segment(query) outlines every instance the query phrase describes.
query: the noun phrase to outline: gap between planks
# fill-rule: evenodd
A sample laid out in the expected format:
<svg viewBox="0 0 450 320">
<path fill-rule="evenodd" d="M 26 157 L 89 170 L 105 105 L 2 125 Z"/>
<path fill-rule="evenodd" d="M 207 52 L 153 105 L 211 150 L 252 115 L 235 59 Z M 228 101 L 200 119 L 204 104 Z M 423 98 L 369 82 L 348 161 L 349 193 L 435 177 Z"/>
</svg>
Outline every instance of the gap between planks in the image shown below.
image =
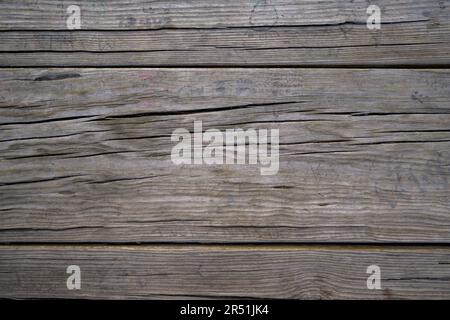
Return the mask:
<svg viewBox="0 0 450 320">
<path fill-rule="evenodd" d="M 313 250 L 336 251 L 345 251 L 349 250 L 356 251 L 368 251 L 372 252 L 385 251 L 407 251 L 416 252 L 420 251 L 427 252 L 431 252 L 441 249 L 450 249 L 450 243 L 388 243 L 384 244 L 376 243 L 269 243 L 172 243 L 109 243 L 105 242 L 91 243 L 48 243 L 30 242 L 28 243 L 0 243 L 0 250 L 5 248 L 30 249 L 56 249 L 62 248 L 69 249 L 74 248 L 99 249 L 109 250 L 113 248 L 116 249 L 159 250 L 178 250 L 182 251 L 186 250 L 221 251 L 285 251 L 309 251 Z"/>
<path fill-rule="evenodd" d="M 136 66 L 118 65 L 102 65 L 98 66 L 86 65 L 26 65 L 4 66 L 0 66 L 0 70 L 17 69 L 41 69 L 45 70 L 58 69 L 133 69 L 137 70 L 144 69 L 212 69 L 216 70 L 219 69 L 294 69 L 360 69 L 377 69 L 416 70 L 441 69 L 439 70 L 446 71 L 450 69 L 450 64 L 413 64 L 409 65 L 407 64 L 379 65 L 375 64 L 341 65 L 331 65 L 319 64 L 315 65 L 303 64 L 284 65 L 276 64 L 257 64 L 253 65 L 243 64 L 231 64 L 219 65 L 215 64 L 207 65 L 209 64 L 194 65 L 196 64 L 174 65 L 156 64 L 152 65 L 146 64 Z"/>
</svg>

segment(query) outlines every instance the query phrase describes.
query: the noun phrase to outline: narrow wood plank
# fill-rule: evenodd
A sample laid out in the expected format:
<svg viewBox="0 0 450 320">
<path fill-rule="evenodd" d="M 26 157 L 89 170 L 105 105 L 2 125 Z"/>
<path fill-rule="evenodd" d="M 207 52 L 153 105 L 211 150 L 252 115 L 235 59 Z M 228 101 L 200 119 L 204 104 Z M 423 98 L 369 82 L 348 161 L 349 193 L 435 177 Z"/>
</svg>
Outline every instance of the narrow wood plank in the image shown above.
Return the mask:
<svg viewBox="0 0 450 320">
<path fill-rule="evenodd" d="M 0 75 L 0 242 L 56 241 L 121 242 L 149 241 L 166 242 L 344 241 L 359 242 L 450 242 L 450 165 L 450 70 L 325 69 L 2 69 Z M 203 121 L 203 130 L 214 128 L 221 130 L 232 128 L 280 129 L 280 167 L 277 175 L 261 176 L 259 165 L 174 165 L 170 158 L 173 145 L 170 136 L 177 127 L 192 130 L 195 120 Z"/>
<path fill-rule="evenodd" d="M 0 2 L 0 66 L 202 66 L 319 65 L 329 66 L 336 65 L 382 66 L 391 65 L 448 65 L 450 61 L 450 7 L 445 1 L 425 0 L 377 1 L 369 3 L 378 5 L 382 11 L 382 24 L 380 30 L 368 30 L 366 26 L 368 2 L 363 0 L 318 2 L 310 1 L 276 0 L 190 1 L 82 1 L 82 30 L 67 30 L 66 22 L 68 15 L 65 10 L 74 1 L 15 1 L 9 0 Z"/>
<path fill-rule="evenodd" d="M 306 24 L 315 25 L 340 23 L 344 22 L 365 23 L 368 16 L 366 12 L 368 5 L 367 1 L 359 0 L 348 1 L 336 0 L 319 3 L 312 1 L 272 0 L 232 0 L 224 2 L 219 0 L 200 0 L 184 1 L 170 0 L 162 1 L 140 0 L 114 0 L 110 1 L 84 0 L 77 4 L 81 7 L 82 29 L 89 30 L 116 30 L 178 28 L 206 28 L 283 26 Z M 69 6 L 78 3 L 70 0 L 24 0 L 20 1 L 8 0 L 3 0 L 0 5 L 0 30 L 67 30 L 66 21 L 69 15 L 65 12 Z M 403 21 L 426 20 L 434 13 L 448 14 L 448 7 L 446 1 L 420 0 L 401 0 L 393 2 L 386 0 L 379 0 L 369 3 L 379 6 L 382 10 L 385 23 Z"/>
<path fill-rule="evenodd" d="M 131 299 L 212 298 L 275 298 L 298 299 L 450 299 L 450 249 L 439 247 L 426 248 L 422 247 L 325 247 L 300 246 L 274 247 L 179 246 L 159 246 L 0 246 L 0 298 L 64 298 L 113 299 L 120 298 Z M 70 265 L 78 265 L 81 271 L 81 290 L 68 290 L 66 285 L 67 277 L 66 269 Z M 378 265 L 381 271 L 381 290 L 371 290 L 367 289 L 367 268 L 372 265 Z"/>
</svg>

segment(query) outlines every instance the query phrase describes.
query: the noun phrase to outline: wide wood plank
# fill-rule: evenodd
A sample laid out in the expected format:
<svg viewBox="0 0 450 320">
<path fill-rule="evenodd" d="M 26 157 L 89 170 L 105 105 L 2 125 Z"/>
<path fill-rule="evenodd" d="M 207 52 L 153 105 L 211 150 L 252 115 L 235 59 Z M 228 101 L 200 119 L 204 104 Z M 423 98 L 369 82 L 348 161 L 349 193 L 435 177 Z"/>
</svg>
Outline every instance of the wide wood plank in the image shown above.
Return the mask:
<svg viewBox="0 0 450 320">
<path fill-rule="evenodd" d="M 377 1 L 369 3 L 378 5 L 382 11 L 381 30 L 370 30 L 366 27 L 368 2 L 363 0 L 322 2 L 285 0 L 183 1 L 84 1 L 80 3 L 82 25 L 80 30 L 67 30 L 66 21 L 68 17 L 66 10 L 74 1 L 17 1 L 9 0 L 0 2 L 0 66 L 214 66 L 307 65 L 374 66 L 397 65 L 448 65 L 450 61 L 450 5 L 445 1 L 425 0 Z"/>
<path fill-rule="evenodd" d="M 326 69 L 2 69 L 0 73 L 0 242 L 103 242 L 256 242 L 329 241 L 374 242 L 450 242 L 450 111 L 450 70 Z M 183 128 L 192 131 L 195 120 L 203 121 L 203 130 L 214 128 L 221 130 L 232 128 L 280 129 L 280 165 L 278 175 L 262 176 L 259 165 L 175 165 L 169 156 L 175 143 L 170 138 L 174 129 Z"/>
<path fill-rule="evenodd" d="M 87 298 L 91 299 L 108 298 L 168 299 L 175 298 L 259 298 L 326 299 L 450 299 L 450 249 L 446 247 L 348 247 L 324 246 L 319 247 L 303 246 L 268 247 L 252 246 L 137 246 L 0 246 L 0 298 Z M 67 277 L 66 268 L 71 265 L 79 266 L 81 273 L 81 290 L 68 290 L 66 285 Z M 367 286 L 367 267 L 377 265 L 381 272 L 381 289 L 369 290 Z"/>
</svg>

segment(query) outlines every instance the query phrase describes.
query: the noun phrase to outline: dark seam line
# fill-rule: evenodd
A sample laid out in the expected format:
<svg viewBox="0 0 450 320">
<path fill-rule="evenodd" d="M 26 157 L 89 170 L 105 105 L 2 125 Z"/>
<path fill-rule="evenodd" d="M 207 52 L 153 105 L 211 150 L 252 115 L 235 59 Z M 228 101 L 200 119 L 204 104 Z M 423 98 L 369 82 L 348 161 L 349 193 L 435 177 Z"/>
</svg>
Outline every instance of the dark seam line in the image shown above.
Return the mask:
<svg viewBox="0 0 450 320">
<path fill-rule="evenodd" d="M 0 247 L 4 247 L 9 245 L 20 246 L 43 246 L 47 245 L 52 246 L 110 246 L 159 246 L 177 246 L 181 247 L 186 246 L 211 247 L 218 246 L 250 247 L 259 246 L 264 247 L 271 246 L 275 248 L 278 247 L 287 247 L 292 246 L 293 248 L 297 246 L 312 247 L 320 246 L 341 247 L 343 246 L 348 247 L 393 247 L 441 247 L 450 248 L 450 242 L 425 242 L 347 242 L 349 241 L 339 242 L 325 242 L 321 241 L 317 242 L 297 242 L 293 241 L 285 242 L 273 242 L 269 241 L 251 242 L 224 242 L 192 241 L 188 241 L 137 241 L 115 242 L 102 241 L 90 242 L 47 241 L 25 242 L 26 241 L 18 242 L 12 241 L 4 242 L 0 242 Z"/>
<path fill-rule="evenodd" d="M 45 49 L 25 50 L 0 50 L 0 54 L 29 53 L 27 54 L 42 53 L 95 53 L 104 54 L 127 53 L 142 53 L 165 52 L 184 52 L 188 51 L 197 52 L 205 52 L 205 49 L 197 49 L 198 47 L 203 48 L 210 48 L 206 46 L 197 46 L 193 48 L 182 48 L 162 49 L 132 50 L 128 49 L 118 50 L 62 50 Z M 424 42 L 420 43 L 395 43 L 377 44 L 347 45 L 325 46 L 297 46 L 275 47 L 231 47 L 215 47 L 219 51 L 225 49 L 236 49 L 246 51 L 280 50 L 314 49 L 330 49 L 349 48 L 372 47 L 384 47 L 407 46 L 431 45 L 442 44 L 447 44 L 447 42 Z"/>
<path fill-rule="evenodd" d="M 408 69 L 424 69 L 441 69 L 445 71 L 450 71 L 450 63 L 438 64 L 386 64 L 382 65 L 378 64 L 354 64 L 350 65 L 346 64 L 329 65 L 325 64 L 268 64 L 261 63 L 257 64 L 203 64 L 199 65 L 193 64 L 140 64 L 136 65 L 132 64 L 128 65 L 98 65 L 94 64 L 88 65 L 80 65 L 76 64 L 70 65 L 56 65 L 52 64 L 46 65 L 16 65 L 12 66 L 0 65 L 0 69 L 21 69 L 25 68 L 32 69 L 76 68 L 83 69 L 81 68 L 112 69 L 136 69 L 151 68 L 155 69 L 159 68 L 174 69 L 181 69 L 185 68 L 194 69 L 235 69 L 239 68 L 244 69 L 264 69 L 268 68 L 277 69 Z"/>
<path fill-rule="evenodd" d="M 188 31 L 207 30 L 218 30 L 241 29 L 247 30 L 248 29 L 261 29 L 266 30 L 287 28 L 286 29 L 298 28 L 331 27 L 336 27 L 348 25 L 361 26 L 366 26 L 367 22 L 349 21 L 319 24 L 294 24 L 272 25 L 259 25 L 237 26 L 209 27 L 162 27 L 156 28 L 114 29 L 79 29 L 75 30 L 61 29 L 10 29 L 0 30 L 0 33 L 29 32 L 65 32 L 69 33 L 86 32 L 141 32 L 164 31 L 171 31 L 184 30 Z M 391 25 L 424 22 L 429 22 L 429 19 L 420 19 L 416 20 L 394 21 L 388 22 L 384 21 L 379 24 L 381 25 Z"/>
</svg>

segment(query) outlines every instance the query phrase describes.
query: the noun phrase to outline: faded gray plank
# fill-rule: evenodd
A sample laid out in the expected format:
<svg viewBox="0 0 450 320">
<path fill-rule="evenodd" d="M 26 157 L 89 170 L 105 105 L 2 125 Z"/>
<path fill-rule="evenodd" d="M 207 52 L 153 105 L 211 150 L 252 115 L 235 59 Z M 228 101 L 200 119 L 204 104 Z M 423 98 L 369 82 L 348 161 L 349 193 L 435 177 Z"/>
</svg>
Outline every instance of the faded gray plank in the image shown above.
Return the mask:
<svg viewBox="0 0 450 320">
<path fill-rule="evenodd" d="M 382 11 L 382 30 L 370 31 L 366 26 L 368 2 L 363 0 L 345 1 L 311 2 L 286 0 L 186 1 L 91 1 L 82 1 L 82 31 L 68 31 L 66 25 L 66 9 L 74 1 L 1 1 L 0 6 L 0 66 L 144 66 L 181 65 L 186 66 L 249 65 L 365 65 L 369 66 L 396 65 L 448 65 L 450 61 L 450 7 L 447 1 L 424 0 L 376 1 L 370 3 L 378 5 Z"/>
<path fill-rule="evenodd" d="M 239 242 L 254 241 L 449 242 L 450 238 L 449 184 L 450 168 L 450 75 L 449 70 L 327 69 L 2 69 L 0 75 L 0 242 L 56 241 L 133 242 L 137 241 L 178 242 Z M 250 128 L 278 128 L 280 132 L 280 169 L 277 175 L 261 177 L 258 165 L 174 165 L 169 158 L 174 144 L 169 137 L 177 127 L 192 130 L 194 120 L 203 120 L 203 129 Z"/>
<path fill-rule="evenodd" d="M 169 299 L 174 298 L 274 298 L 309 299 L 450 299 L 450 249 L 439 247 L 426 248 L 416 247 L 334 247 L 288 246 L 284 247 L 218 246 L 141 246 L 137 247 L 109 246 L 0 246 L 0 298 L 88 298 L 92 299 L 107 298 Z M 81 270 L 81 290 L 68 290 L 66 286 L 66 268 L 70 265 L 78 265 Z M 369 275 L 365 272 L 370 265 L 378 265 L 381 270 L 381 290 L 369 290 L 365 284 Z"/>
<path fill-rule="evenodd" d="M 336 0 L 320 3 L 305 1 L 281 0 L 232 0 L 228 1 L 210 0 L 179 1 L 175 0 L 157 1 L 117 0 L 110 1 L 84 0 L 78 3 L 82 10 L 82 29 L 91 30 L 113 30 L 183 28 L 215 28 L 238 27 L 286 26 L 306 24 L 313 25 L 343 23 L 343 22 L 366 23 L 367 17 L 366 10 L 369 5 L 366 1 L 360 0 L 348 1 Z M 67 0 L 59 1 L 53 0 L 3 0 L 0 5 L 0 30 L 66 30 L 66 22 L 68 15 L 65 10 L 70 6 L 78 2 Z M 419 0 L 401 0 L 393 2 L 386 0 L 380 0 L 369 3 L 377 5 L 382 9 L 385 22 L 426 20 L 434 13 L 448 14 L 447 1 Z"/>
</svg>

